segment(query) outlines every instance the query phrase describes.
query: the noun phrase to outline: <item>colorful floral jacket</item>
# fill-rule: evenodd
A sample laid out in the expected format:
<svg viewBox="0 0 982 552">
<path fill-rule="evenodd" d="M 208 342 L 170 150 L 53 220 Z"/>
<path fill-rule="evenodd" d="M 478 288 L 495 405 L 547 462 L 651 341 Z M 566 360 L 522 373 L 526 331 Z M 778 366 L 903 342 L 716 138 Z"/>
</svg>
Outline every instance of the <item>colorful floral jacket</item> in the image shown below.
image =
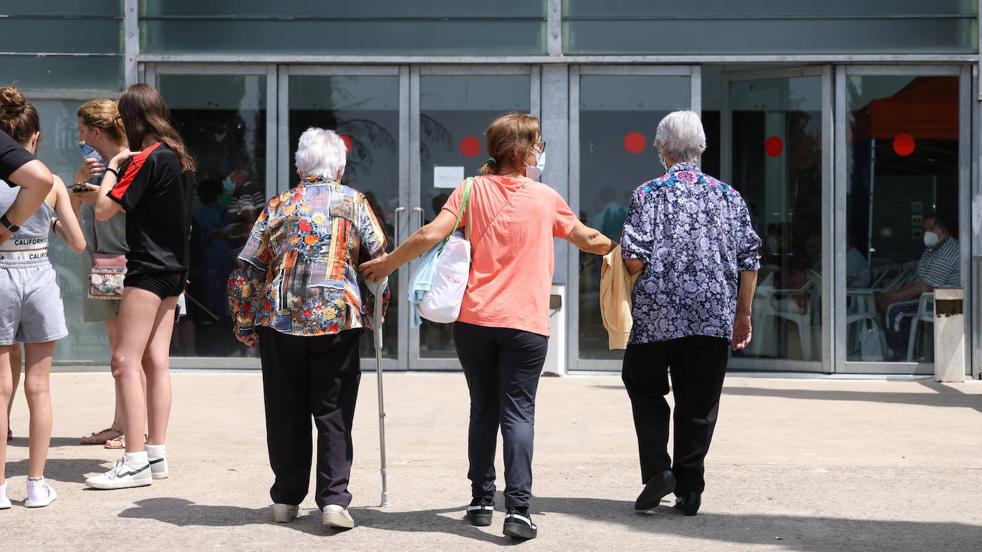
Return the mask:
<svg viewBox="0 0 982 552">
<path fill-rule="evenodd" d="M 228 301 L 236 332 L 244 336 L 252 334 L 256 326 L 265 326 L 285 334 L 307 336 L 335 334 L 345 330 L 372 326 L 375 308 L 373 294 L 366 292 L 364 298 L 359 286 L 357 268 L 358 264 L 383 255 L 386 245 L 384 234 L 364 195 L 346 186 L 320 179 L 306 179 L 295 188 L 271 199 L 255 223 L 248 240 L 228 281 Z M 391 295 L 386 290 L 382 307 L 383 315 Z"/>
</svg>

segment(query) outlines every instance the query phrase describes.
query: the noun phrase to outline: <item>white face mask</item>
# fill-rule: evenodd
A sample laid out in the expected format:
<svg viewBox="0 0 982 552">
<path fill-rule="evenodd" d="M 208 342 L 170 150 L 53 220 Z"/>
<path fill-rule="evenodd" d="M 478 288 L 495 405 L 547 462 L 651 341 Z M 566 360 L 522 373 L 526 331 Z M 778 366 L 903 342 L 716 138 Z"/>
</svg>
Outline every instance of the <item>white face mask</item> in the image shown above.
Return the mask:
<svg viewBox="0 0 982 552">
<path fill-rule="evenodd" d="M 933 232 L 925 232 L 923 235 L 923 239 L 925 246 L 929 248 L 933 248 L 937 246 L 940 239 L 937 233 Z"/>
<path fill-rule="evenodd" d="M 541 177 L 545 168 L 545 159 L 546 161 L 545 151 L 536 156 L 536 166 L 531 166 L 526 163 L 526 177 L 538 181 Z"/>
<path fill-rule="evenodd" d="M 224 191 L 229 193 L 233 192 L 235 188 L 235 184 L 230 177 L 225 177 L 223 181 L 223 187 Z"/>
</svg>

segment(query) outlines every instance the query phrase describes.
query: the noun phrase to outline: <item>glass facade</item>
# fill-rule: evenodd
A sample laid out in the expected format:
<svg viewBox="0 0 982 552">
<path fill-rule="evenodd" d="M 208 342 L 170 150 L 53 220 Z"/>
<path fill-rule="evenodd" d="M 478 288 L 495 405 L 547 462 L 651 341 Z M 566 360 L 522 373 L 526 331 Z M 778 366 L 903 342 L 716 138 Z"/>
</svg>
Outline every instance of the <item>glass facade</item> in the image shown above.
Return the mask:
<svg viewBox="0 0 982 552">
<path fill-rule="evenodd" d="M 579 166 L 580 173 L 579 218 L 588 225 L 598 229 L 613 240 L 619 240 L 632 193 L 638 185 L 663 173 L 653 145 L 657 123 L 670 112 L 691 107 L 691 81 L 689 76 L 616 75 L 585 75 L 580 77 L 579 128 L 580 155 Z M 580 358 L 603 359 L 621 358 L 622 351 L 609 351 L 607 335 L 601 321 L 599 294 L 601 257 L 579 252 L 579 314 L 578 321 Z"/>
<path fill-rule="evenodd" d="M 485 2 L 440 0 L 356 3 L 153 0 L 137 2 L 138 16 L 125 22 L 123 0 L 18 2 L 0 7 L 0 85 L 17 84 L 39 108 L 43 127 L 40 157 L 67 182 L 80 161 L 75 110 L 87 98 L 116 96 L 124 87 L 124 76 L 157 85 L 199 165 L 191 283 L 171 350 L 183 366 L 255 366 L 254 354 L 232 340 L 224 302 L 224 280 L 256 209 L 240 209 L 243 190 L 258 190 L 264 199 L 297 183 L 292 157 L 299 134 L 310 125 L 334 128 L 350 143 L 345 182 L 368 194 L 393 246 L 435 215 L 454 183 L 478 170 L 485 157 L 483 131 L 495 116 L 512 110 L 540 114 L 548 146 L 548 179 L 587 223 L 618 239 L 630 191 L 663 171 L 652 148 L 655 127 L 664 115 L 679 108 L 700 110 L 708 137 L 702 170 L 732 184 L 746 199 L 765 247 L 754 309 L 754 342 L 734 357 L 736 369 L 898 373 L 930 373 L 932 360 L 932 290 L 909 288 L 925 276 L 924 253 L 945 245 L 949 284 L 966 288 L 966 313 L 979 319 L 982 279 L 970 254 L 982 241 L 982 225 L 970 232 L 981 204 L 970 195 L 979 186 L 978 97 L 971 70 L 979 62 L 978 0 L 831 0 L 827 2 L 582 0 Z M 622 352 L 609 350 L 598 306 L 599 260 L 558 241 L 555 283 L 566 285 L 567 368 L 619 370 Z M 384 329 L 384 366 L 399 369 L 458 369 L 449 327 L 426 323 L 417 331 L 410 328 L 401 278 L 391 278 L 395 299 Z M 80 321 L 84 282 L 79 259 L 55 238 L 50 255 L 57 268 L 71 334 L 56 349 L 59 362 L 106 362 L 109 354 L 103 326 Z M 368 334 L 361 350 L 366 363 L 372 352 Z M 941 242 L 928 247 L 925 233 Z"/>
<path fill-rule="evenodd" d="M 654 2 L 643 0 L 567 0 L 564 4 L 563 30 L 565 52 L 579 54 L 740 54 L 955 53 L 970 53 L 978 48 L 977 3 L 964 0 L 940 0 L 928 3 L 917 0 L 835 0 L 820 2 L 801 0 L 778 2 L 766 0 L 712 0 L 697 2 L 674 0 Z"/>
<path fill-rule="evenodd" d="M 264 1 L 149 0 L 141 11 L 141 33 L 144 51 L 167 53 L 205 52 L 218 53 L 369 54 L 383 55 L 432 54 L 528 55 L 545 53 L 546 1 L 508 0 L 491 3 L 475 0 L 431 0 L 408 2 L 393 0 L 369 2 L 339 2 L 327 3 L 293 0 L 271 3 Z"/>
<path fill-rule="evenodd" d="M 866 362 L 878 361 L 927 362 L 933 361 L 933 290 L 938 287 L 962 287 L 959 222 L 959 85 L 957 77 L 885 76 L 851 76 L 846 83 L 848 98 L 848 174 L 846 258 L 847 360 Z M 936 235 L 936 244 L 924 239 Z"/>
<path fill-rule="evenodd" d="M 81 3 L 70 0 L 47 0 L 43 2 L 7 2 L 0 6 L 0 75 L 6 83 L 14 83 L 25 89 L 64 89 L 119 90 L 123 83 L 123 39 L 122 2 L 118 0 L 95 0 Z"/>
</svg>

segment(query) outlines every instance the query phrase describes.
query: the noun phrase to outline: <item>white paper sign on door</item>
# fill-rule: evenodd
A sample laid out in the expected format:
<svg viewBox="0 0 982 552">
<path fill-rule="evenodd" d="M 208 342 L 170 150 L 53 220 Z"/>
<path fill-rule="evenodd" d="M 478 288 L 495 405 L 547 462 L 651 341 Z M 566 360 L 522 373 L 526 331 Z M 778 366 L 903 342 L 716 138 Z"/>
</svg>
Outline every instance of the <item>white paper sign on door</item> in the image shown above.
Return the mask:
<svg viewBox="0 0 982 552">
<path fill-rule="evenodd" d="M 434 166 L 434 188 L 444 188 L 455 189 L 464 179 L 464 166 Z"/>
</svg>

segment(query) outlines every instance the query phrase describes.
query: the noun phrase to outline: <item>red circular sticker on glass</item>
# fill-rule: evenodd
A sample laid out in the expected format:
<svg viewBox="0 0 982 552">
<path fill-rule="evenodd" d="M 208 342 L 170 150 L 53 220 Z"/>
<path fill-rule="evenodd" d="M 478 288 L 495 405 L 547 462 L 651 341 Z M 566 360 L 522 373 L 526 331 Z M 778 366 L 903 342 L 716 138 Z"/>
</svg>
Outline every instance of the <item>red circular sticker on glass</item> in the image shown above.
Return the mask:
<svg viewBox="0 0 982 552">
<path fill-rule="evenodd" d="M 892 147 L 896 154 L 903 157 L 909 156 L 915 151 L 916 143 L 914 139 L 910 134 L 903 133 L 896 136 L 893 141 Z"/>
<path fill-rule="evenodd" d="M 784 148 L 784 144 L 782 139 L 776 136 L 770 136 L 765 141 L 764 147 L 766 155 L 770 157 L 776 157 L 782 154 Z"/>
<path fill-rule="evenodd" d="M 471 135 L 467 135 L 460 141 L 459 148 L 462 154 L 470 158 L 475 157 L 481 153 L 482 145 L 478 137 Z"/>
<path fill-rule="evenodd" d="M 623 140 L 623 146 L 626 151 L 631 154 L 639 154 L 645 149 L 645 136 L 640 132 L 635 131 L 627 133 Z"/>
<path fill-rule="evenodd" d="M 338 136 L 343 140 L 346 150 L 347 154 L 351 152 L 353 145 L 353 141 L 350 135 L 346 133 L 342 133 Z"/>
</svg>

